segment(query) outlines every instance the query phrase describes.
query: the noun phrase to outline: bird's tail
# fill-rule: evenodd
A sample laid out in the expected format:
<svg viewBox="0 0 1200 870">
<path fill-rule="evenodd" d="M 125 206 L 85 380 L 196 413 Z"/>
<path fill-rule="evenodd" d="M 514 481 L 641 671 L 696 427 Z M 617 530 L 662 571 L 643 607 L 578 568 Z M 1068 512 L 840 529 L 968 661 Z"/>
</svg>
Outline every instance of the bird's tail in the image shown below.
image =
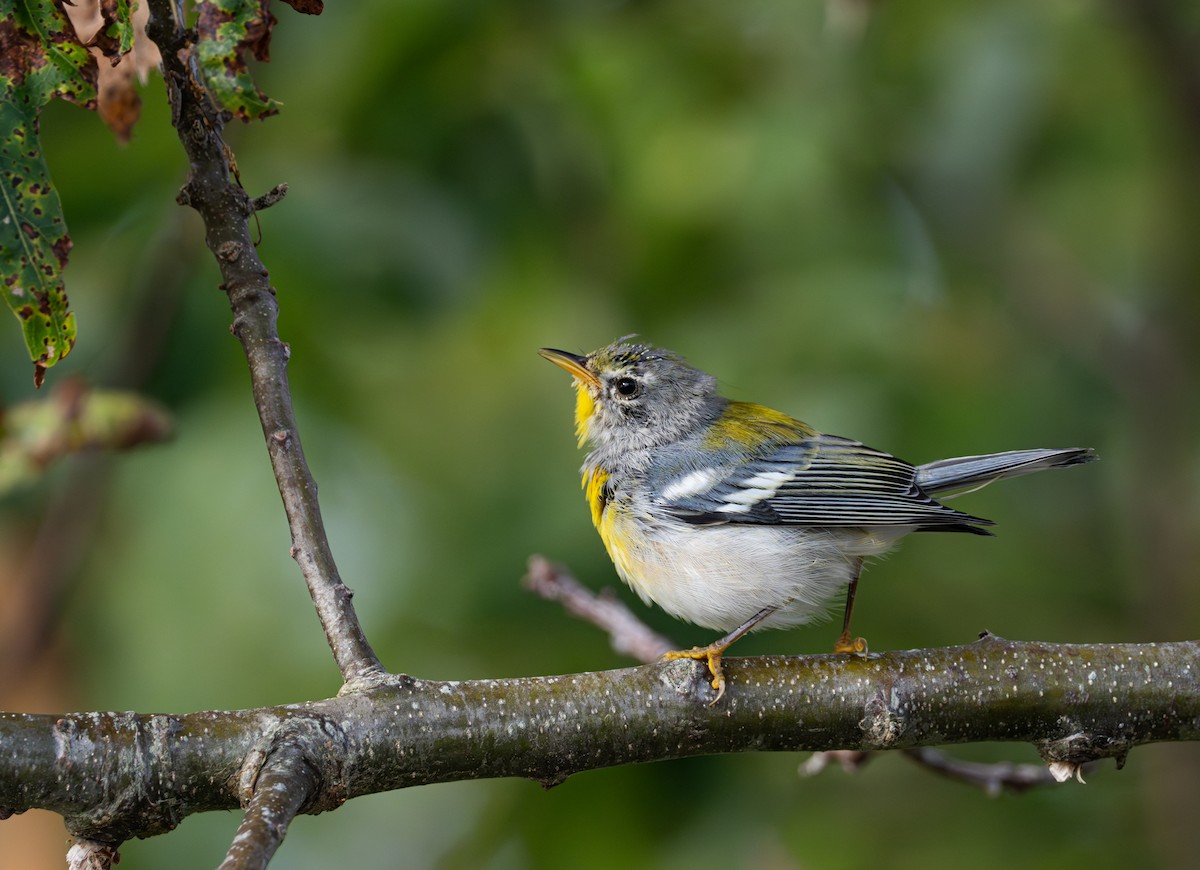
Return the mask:
<svg viewBox="0 0 1200 870">
<path fill-rule="evenodd" d="M 1075 465 L 1093 461 L 1098 458 L 1092 448 L 1068 448 L 1064 449 L 1032 449 L 940 460 L 917 467 L 916 482 L 921 489 L 930 494 L 941 494 L 980 488 L 996 480 L 1023 475 L 1047 469 Z"/>
</svg>

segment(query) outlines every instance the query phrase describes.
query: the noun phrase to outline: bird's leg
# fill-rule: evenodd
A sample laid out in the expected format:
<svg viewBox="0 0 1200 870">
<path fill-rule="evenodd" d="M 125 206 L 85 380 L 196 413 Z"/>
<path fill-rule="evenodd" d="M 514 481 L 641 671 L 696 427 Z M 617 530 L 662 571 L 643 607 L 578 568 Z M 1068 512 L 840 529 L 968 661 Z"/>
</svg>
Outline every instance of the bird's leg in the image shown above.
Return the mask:
<svg viewBox="0 0 1200 870">
<path fill-rule="evenodd" d="M 696 647 L 689 650 L 670 651 L 663 655 L 661 659 L 666 661 L 682 659 L 706 660 L 712 677 L 711 686 L 718 691 L 716 697 L 710 702 L 709 706 L 715 705 L 723 697 L 726 685 L 721 662 L 723 653 L 727 648 L 785 605 L 765 607 L 722 638 L 704 647 Z"/>
<path fill-rule="evenodd" d="M 842 632 L 834 646 L 834 652 L 840 654 L 862 654 L 867 652 L 868 648 L 866 638 L 858 637 L 851 640 L 850 627 L 858 580 L 863 566 L 864 558 L 860 556 L 855 559 L 851 578 L 848 584 Z"/>
</svg>

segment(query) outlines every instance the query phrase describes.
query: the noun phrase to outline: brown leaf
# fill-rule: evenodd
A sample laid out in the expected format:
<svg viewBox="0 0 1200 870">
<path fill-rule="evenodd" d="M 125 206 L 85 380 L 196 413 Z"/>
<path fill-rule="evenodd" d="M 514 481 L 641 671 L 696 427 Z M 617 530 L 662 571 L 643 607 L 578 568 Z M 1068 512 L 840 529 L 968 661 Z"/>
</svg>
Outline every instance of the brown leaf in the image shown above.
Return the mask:
<svg viewBox="0 0 1200 870">
<path fill-rule="evenodd" d="M 117 0 L 77 0 L 76 4 L 66 6 L 66 11 L 80 39 L 97 58 L 106 57 L 110 63 L 100 63 L 97 86 L 99 115 L 121 144 L 129 144 L 133 127 L 139 118 L 142 100 L 134 84 L 135 76 L 144 86 L 150 70 L 158 67 L 162 60 L 157 47 L 144 31 L 149 18 L 149 8 L 145 0 L 137 4 L 131 19 L 134 29 L 133 48 L 121 56 L 117 40 L 104 34 L 117 18 Z"/>
<path fill-rule="evenodd" d="M 76 2 L 65 4 L 65 11 L 81 43 L 90 47 L 98 45 L 97 38 L 107 26 L 102 16 L 100 6 L 100 0 L 76 0 Z"/>
<path fill-rule="evenodd" d="M 126 56 L 114 67 L 101 64 L 98 85 L 98 112 L 101 118 L 114 134 L 119 143 L 124 145 L 129 143 L 133 127 L 139 118 L 142 100 L 134 85 L 135 68 Z"/>
<path fill-rule="evenodd" d="M 304 14 L 319 15 L 323 10 L 323 4 L 322 0 L 282 0 L 296 11 Z"/>
<path fill-rule="evenodd" d="M 132 20 L 135 30 L 135 36 L 132 50 L 130 54 L 122 63 L 131 60 L 138 79 L 142 86 L 146 84 L 150 71 L 158 69 L 161 65 L 161 55 L 157 46 L 146 34 L 146 29 L 149 19 L 149 8 L 145 0 L 141 0 L 133 13 Z"/>
</svg>

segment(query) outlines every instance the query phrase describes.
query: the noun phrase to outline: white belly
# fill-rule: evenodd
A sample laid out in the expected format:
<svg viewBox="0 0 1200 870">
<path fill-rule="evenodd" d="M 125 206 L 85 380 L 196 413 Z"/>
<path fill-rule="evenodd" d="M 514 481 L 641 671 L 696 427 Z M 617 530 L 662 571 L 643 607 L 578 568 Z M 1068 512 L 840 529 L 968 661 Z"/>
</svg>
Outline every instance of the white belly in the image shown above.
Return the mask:
<svg viewBox="0 0 1200 870">
<path fill-rule="evenodd" d="M 759 628 L 786 628 L 826 617 L 831 600 L 849 583 L 859 558 L 881 554 L 912 529 L 898 526 L 882 530 L 834 529 L 736 524 L 702 526 L 671 520 L 652 526 L 647 534 L 627 534 L 628 518 L 611 518 L 603 536 L 620 576 L 646 601 L 652 601 L 673 616 L 715 630 L 729 632 L 766 607 L 780 607 L 780 611 L 764 621 Z"/>
</svg>

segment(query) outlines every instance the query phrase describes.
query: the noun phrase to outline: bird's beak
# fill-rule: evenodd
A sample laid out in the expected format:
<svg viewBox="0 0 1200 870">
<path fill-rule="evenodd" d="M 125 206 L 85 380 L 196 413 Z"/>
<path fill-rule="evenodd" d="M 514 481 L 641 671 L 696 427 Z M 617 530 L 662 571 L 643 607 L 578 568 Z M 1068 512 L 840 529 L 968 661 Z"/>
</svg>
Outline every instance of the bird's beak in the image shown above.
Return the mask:
<svg viewBox="0 0 1200 870">
<path fill-rule="evenodd" d="M 578 380 L 595 387 L 600 387 L 600 382 L 596 375 L 586 367 L 586 357 L 560 350 L 548 348 L 542 348 L 538 351 L 539 355 L 570 373 Z"/>
</svg>

